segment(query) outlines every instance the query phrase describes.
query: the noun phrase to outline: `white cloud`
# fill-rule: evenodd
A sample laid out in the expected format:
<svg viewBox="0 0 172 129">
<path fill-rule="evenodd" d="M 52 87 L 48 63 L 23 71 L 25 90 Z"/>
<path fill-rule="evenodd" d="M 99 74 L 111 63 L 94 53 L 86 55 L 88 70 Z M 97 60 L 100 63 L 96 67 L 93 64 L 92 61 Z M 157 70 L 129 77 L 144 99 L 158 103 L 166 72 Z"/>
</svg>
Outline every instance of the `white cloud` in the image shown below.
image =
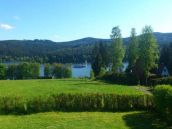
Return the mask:
<svg viewBox="0 0 172 129">
<path fill-rule="evenodd" d="M 12 17 L 16 20 L 20 20 L 20 17 L 18 16 L 14 16 Z"/>
<path fill-rule="evenodd" d="M 0 29 L 9 30 L 13 29 L 14 27 L 8 24 L 1 24 L 0 22 Z"/>
</svg>

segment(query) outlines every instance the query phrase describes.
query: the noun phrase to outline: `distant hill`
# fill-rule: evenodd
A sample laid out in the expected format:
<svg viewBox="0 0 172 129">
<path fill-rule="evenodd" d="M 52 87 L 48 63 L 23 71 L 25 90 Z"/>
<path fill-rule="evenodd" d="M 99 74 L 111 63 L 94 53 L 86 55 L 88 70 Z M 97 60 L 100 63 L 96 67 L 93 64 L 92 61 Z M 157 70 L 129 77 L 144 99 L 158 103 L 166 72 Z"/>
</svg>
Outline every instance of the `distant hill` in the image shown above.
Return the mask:
<svg viewBox="0 0 172 129">
<path fill-rule="evenodd" d="M 109 39 L 103 39 L 88 37 L 86 38 L 81 39 L 65 42 L 54 42 L 50 40 L 40 40 L 36 39 L 34 40 L 10 40 L 0 41 L 0 61 L 22 60 L 35 60 L 41 62 L 43 61 L 48 62 L 74 62 L 72 61 L 78 62 L 82 62 L 85 60 L 90 60 L 92 48 L 94 44 L 101 41 L 104 43 L 109 43 L 112 41 Z M 155 32 L 154 34 L 157 40 L 158 44 L 163 45 L 172 42 L 172 33 L 163 33 Z M 129 38 L 123 38 L 124 44 L 127 46 L 129 42 Z"/>
</svg>

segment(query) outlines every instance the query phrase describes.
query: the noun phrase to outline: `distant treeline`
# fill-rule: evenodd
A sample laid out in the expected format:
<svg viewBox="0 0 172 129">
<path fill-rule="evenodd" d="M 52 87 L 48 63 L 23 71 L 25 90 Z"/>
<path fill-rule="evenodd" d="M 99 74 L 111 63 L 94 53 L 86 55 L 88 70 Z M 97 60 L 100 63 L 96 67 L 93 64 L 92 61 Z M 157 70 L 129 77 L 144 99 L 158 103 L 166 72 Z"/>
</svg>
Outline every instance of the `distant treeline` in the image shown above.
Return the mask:
<svg viewBox="0 0 172 129">
<path fill-rule="evenodd" d="M 93 46 L 88 44 L 89 45 L 65 45 L 58 43 L 60 44 L 51 41 L 43 40 L 32 40 L 34 41 L 29 40 L 25 40 L 21 41 L 17 40 L 11 40 L 7 41 L 0 41 L 0 62 L 11 62 L 15 61 L 24 62 L 29 62 L 48 63 L 75 63 L 73 62 L 78 63 L 85 62 L 86 59 L 89 63 L 91 60 L 91 51 Z"/>
<path fill-rule="evenodd" d="M 12 40 L 0 41 L 0 62 L 5 62 L 22 61 L 28 62 L 49 63 L 56 63 L 54 62 L 61 63 L 82 63 L 86 60 L 89 62 L 93 61 L 92 60 L 92 51 L 96 43 L 102 42 L 107 45 L 109 50 L 111 49 L 111 45 L 112 40 L 108 39 L 83 38 L 85 39 L 82 39 L 73 41 L 58 43 L 48 40 Z M 157 40 L 157 42 L 160 46 L 161 49 L 163 45 L 172 42 L 172 33 L 154 33 L 155 37 Z M 129 38 L 123 38 L 124 45 L 126 46 L 126 50 L 128 47 L 130 40 Z M 124 60 L 126 60 L 127 56 L 128 56 L 126 52 Z"/>
<path fill-rule="evenodd" d="M 6 66 L 7 65 L 0 64 L 0 78 L 1 80 L 8 79 L 12 80 L 23 79 L 36 79 L 40 78 L 40 64 L 38 63 L 22 63 L 18 64 L 14 64 Z M 49 65 L 51 64 L 45 64 L 45 68 L 44 71 L 45 77 L 43 78 L 70 78 L 71 76 L 71 68 L 68 66 L 60 64 L 55 64 Z"/>
</svg>

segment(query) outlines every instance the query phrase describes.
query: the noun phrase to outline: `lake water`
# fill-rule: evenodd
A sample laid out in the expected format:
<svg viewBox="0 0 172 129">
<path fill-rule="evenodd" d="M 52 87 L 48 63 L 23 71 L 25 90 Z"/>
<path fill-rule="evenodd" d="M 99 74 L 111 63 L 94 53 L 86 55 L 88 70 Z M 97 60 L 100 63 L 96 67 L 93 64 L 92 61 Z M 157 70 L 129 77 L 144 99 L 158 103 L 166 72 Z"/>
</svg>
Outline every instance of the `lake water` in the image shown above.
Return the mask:
<svg viewBox="0 0 172 129">
<path fill-rule="evenodd" d="M 76 64 L 73 64 L 71 65 L 72 75 L 73 78 L 79 78 L 86 77 L 90 77 L 91 67 L 91 63 L 90 65 L 89 63 L 84 66 L 86 67 L 78 68 L 72 67 Z M 43 77 L 44 77 L 44 64 L 41 64 L 40 67 L 40 76 Z M 13 64 L 19 64 L 17 63 L 9 62 L 11 63 L 2 63 L 4 64 L 8 66 L 8 65 Z M 124 63 L 124 67 L 123 70 L 125 70 L 127 68 L 128 64 L 129 63 Z"/>
<path fill-rule="evenodd" d="M 85 67 L 81 68 L 78 68 L 72 67 L 76 64 L 72 64 L 71 67 L 72 73 L 72 77 L 75 78 L 90 77 L 91 68 L 91 64 L 86 64 Z M 43 77 L 44 77 L 44 66 L 42 63 L 40 66 L 40 76 Z"/>
</svg>

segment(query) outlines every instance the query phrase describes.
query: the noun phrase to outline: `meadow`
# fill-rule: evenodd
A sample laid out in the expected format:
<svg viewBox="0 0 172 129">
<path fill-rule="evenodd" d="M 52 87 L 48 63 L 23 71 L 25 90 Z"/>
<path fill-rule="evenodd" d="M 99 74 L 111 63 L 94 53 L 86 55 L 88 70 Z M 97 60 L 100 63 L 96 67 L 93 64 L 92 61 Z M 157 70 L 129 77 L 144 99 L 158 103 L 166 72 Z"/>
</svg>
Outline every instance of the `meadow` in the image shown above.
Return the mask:
<svg viewBox="0 0 172 129">
<path fill-rule="evenodd" d="M 152 96 L 143 90 L 143 87 L 139 88 L 136 86 L 128 86 L 120 85 L 105 83 L 100 81 L 96 81 L 85 79 L 53 79 L 51 80 L 12 80 L 14 81 L 6 80 L 0 81 L 0 114 L 4 113 L 7 114 L 12 113 L 23 114 L 43 112 L 54 111 L 125 111 L 138 110 L 149 109 L 153 107 Z"/>
<path fill-rule="evenodd" d="M 128 86 L 113 84 L 106 83 L 98 81 L 93 81 L 85 79 L 52 79 L 48 80 L 4 80 L 0 81 L 0 97 L 9 96 L 13 97 L 15 96 L 19 96 L 23 98 L 31 98 L 39 96 L 48 96 L 52 94 L 68 93 L 75 94 L 94 93 L 102 93 L 111 94 L 130 95 L 139 95 L 146 94 L 141 90 L 139 90 L 138 86 Z"/>
<path fill-rule="evenodd" d="M 48 80 L 4 80 L 0 81 L 0 129 L 62 129 L 66 128 L 73 129 L 97 129 L 95 128 L 104 129 L 166 129 L 166 124 L 161 121 L 156 117 L 154 113 L 146 112 L 150 107 L 152 108 L 151 94 L 147 91 L 145 87 L 135 86 L 127 86 L 123 85 L 111 84 L 100 81 L 96 81 L 85 79 L 52 79 Z M 139 110 L 141 111 L 134 111 Z"/>
</svg>

